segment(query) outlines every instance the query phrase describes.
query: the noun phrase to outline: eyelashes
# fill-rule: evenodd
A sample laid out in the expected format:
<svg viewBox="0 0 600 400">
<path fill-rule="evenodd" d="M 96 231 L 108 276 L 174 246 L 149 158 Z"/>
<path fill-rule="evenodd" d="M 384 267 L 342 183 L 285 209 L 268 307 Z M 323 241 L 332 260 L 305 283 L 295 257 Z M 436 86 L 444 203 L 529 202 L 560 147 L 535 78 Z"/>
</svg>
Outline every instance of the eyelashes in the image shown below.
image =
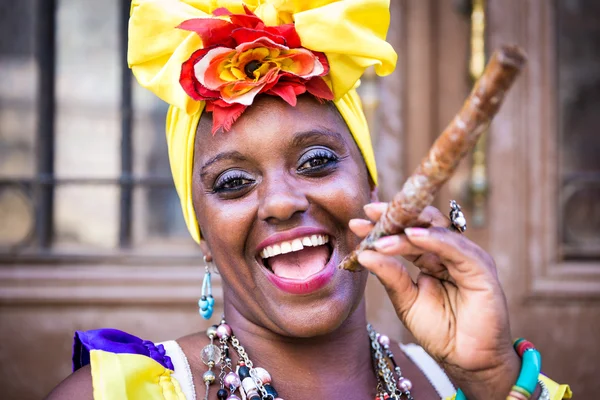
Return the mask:
<svg viewBox="0 0 600 400">
<path fill-rule="evenodd" d="M 325 176 L 334 171 L 340 159 L 333 151 L 325 147 L 314 147 L 303 153 L 297 163 L 296 172 L 302 176 L 313 177 L 318 177 Z M 225 171 L 218 176 L 212 186 L 212 192 L 230 198 L 241 196 L 256 183 L 257 179 L 254 175 L 244 170 L 238 169 L 231 169 Z"/>
<path fill-rule="evenodd" d="M 251 175 L 244 171 L 238 170 L 228 170 L 223 173 L 218 177 L 213 186 L 213 192 L 218 193 L 222 193 L 233 192 L 238 191 L 251 185 L 255 182 L 254 178 Z"/>
<path fill-rule="evenodd" d="M 332 151 L 326 148 L 321 147 L 317 148 L 311 149 L 303 154 L 298 163 L 297 171 L 303 174 L 309 174 L 315 172 L 320 172 L 335 165 L 339 161 L 339 157 Z"/>
</svg>

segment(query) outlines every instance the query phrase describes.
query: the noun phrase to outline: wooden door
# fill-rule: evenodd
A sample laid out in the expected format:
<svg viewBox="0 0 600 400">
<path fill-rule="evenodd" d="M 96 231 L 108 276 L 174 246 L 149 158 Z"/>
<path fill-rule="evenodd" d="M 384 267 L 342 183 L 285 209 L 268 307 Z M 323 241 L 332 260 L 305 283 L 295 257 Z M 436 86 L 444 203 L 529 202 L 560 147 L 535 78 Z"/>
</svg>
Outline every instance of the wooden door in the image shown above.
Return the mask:
<svg viewBox="0 0 600 400">
<path fill-rule="evenodd" d="M 486 0 L 486 46 L 489 52 L 504 43 L 517 43 L 528 52 L 528 67 L 511 92 L 489 131 L 485 163 L 489 190 L 483 208 L 481 225 L 475 226 L 468 191 L 472 161 L 467 159 L 437 198 L 437 206 L 445 212 L 449 199 L 455 198 L 462 204 L 471 223 L 467 235 L 494 256 L 508 300 L 513 335 L 526 337 L 538 346 L 543 355 L 543 371 L 556 380 L 571 384 L 577 399 L 600 398 L 600 382 L 595 375 L 600 355 L 600 161 L 599 107 L 600 97 L 600 3 L 594 0 Z M 380 91 L 379 127 L 376 142 L 381 180 L 380 196 L 386 200 L 397 190 L 462 103 L 471 86 L 468 74 L 470 23 L 464 7 L 470 1 L 429 0 L 392 0 L 392 27 L 388 37 L 399 53 L 398 69 L 394 76 L 383 79 Z M 373 281 L 369 288 L 370 314 L 386 326 L 382 330 L 393 331 L 395 318 L 389 310 L 381 311 L 384 296 Z M 406 332 L 400 332 L 405 341 L 412 340 Z"/>
<path fill-rule="evenodd" d="M 488 152 L 491 189 L 488 204 L 488 250 L 494 255 L 509 302 L 513 334 L 529 338 L 540 348 L 543 358 L 543 371 L 554 378 L 571 384 L 578 399 L 599 398 L 600 382 L 596 377 L 600 347 L 600 193 L 598 182 L 600 175 L 600 137 L 596 123 L 600 98 L 600 8 L 595 0 L 554 1 L 542 0 L 490 0 L 488 6 L 488 22 L 489 42 L 492 48 L 506 42 L 519 43 L 530 54 L 528 67 L 492 127 Z"/>
</svg>

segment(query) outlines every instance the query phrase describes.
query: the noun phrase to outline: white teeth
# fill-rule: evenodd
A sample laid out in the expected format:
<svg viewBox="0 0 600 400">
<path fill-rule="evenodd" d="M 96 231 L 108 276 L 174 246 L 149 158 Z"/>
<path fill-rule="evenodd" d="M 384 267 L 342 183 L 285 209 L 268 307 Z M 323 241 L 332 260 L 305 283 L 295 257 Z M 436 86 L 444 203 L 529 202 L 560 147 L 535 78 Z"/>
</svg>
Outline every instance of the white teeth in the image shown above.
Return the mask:
<svg viewBox="0 0 600 400">
<path fill-rule="evenodd" d="M 303 249 L 303 247 L 302 243 L 300 239 L 293 239 L 291 247 L 292 247 L 292 251 L 298 251 Z"/>
<path fill-rule="evenodd" d="M 311 237 L 311 241 L 313 246 L 318 246 L 319 244 L 318 236 L 316 235 L 312 235 Z"/>
<path fill-rule="evenodd" d="M 270 256 L 275 256 L 281 254 L 282 252 L 281 247 L 278 245 L 274 245 L 272 248 L 272 255 Z"/>
<path fill-rule="evenodd" d="M 329 235 L 313 235 L 295 239 L 291 241 L 286 241 L 264 248 L 260 253 L 261 258 L 269 258 L 281 254 L 285 254 L 301 250 L 305 247 L 314 247 L 322 245 L 329 242 Z"/>
<path fill-rule="evenodd" d="M 282 254 L 286 254 L 292 251 L 292 247 L 290 242 L 282 242 L 281 245 L 281 252 Z"/>
</svg>

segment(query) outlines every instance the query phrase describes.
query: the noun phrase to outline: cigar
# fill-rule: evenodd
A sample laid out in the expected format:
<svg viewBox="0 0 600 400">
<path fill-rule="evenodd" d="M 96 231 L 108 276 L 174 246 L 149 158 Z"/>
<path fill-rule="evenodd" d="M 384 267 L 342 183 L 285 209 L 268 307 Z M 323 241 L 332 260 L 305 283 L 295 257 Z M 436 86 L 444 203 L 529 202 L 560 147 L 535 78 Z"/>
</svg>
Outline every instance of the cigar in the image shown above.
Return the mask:
<svg viewBox="0 0 600 400">
<path fill-rule="evenodd" d="M 487 128 L 493 118 L 497 113 L 507 92 L 526 63 L 526 54 L 517 45 L 504 46 L 493 54 L 482 75 L 477 81 L 458 114 L 454 118 L 434 143 L 427 155 L 388 205 L 386 212 L 375 225 L 371 232 L 363 240 L 356 249 L 341 262 L 339 268 L 355 272 L 362 269 L 357 260 L 359 252 L 373 248 L 373 243 L 381 237 L 401 233 L 407 227 L 416 225 L 419 217 L 424 208 L 431 204 L 439 188 L 451 177 L 462 158 L 473 148 L 479 137 Z"/>
</svg>

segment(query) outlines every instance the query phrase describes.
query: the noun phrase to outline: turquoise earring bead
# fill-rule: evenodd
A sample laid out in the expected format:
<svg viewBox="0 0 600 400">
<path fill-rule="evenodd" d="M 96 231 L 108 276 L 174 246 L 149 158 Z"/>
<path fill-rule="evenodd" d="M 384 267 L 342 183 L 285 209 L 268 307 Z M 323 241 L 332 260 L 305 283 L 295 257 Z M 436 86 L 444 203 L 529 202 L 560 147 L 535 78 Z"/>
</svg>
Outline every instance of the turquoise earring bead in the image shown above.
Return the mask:
<svg viewBox="0 0 600 400">
<path fill-rule="evenodd" d="M 199 299 L 198 304 L 200 310 L 205 311 L 208 309 L 209 305 L 208 299 L 204 297 Z"/>
<path fill-rule="evenodd" d="M 213 313 L 215 300 L 211 294 L 207 297 L 203 296 L 198 302 L 199 310 L 200 315 L 205 319 L 210 319 Z"/>
</svg>

